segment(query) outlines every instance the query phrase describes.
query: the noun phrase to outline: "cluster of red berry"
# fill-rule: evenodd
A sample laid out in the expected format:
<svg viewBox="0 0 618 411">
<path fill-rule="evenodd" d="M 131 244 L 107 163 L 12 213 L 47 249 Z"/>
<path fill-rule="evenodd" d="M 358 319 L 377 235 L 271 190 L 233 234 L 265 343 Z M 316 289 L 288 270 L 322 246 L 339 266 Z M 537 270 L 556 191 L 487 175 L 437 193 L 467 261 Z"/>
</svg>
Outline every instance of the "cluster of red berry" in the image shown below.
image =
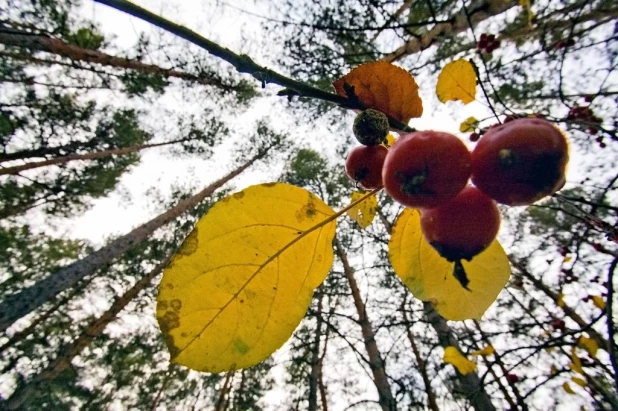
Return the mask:
<svg viewBox="0 0 618 411">
<path fill-rule="evenodd" d="M 576 121 L 582 123 L 590 135 L 594 135 L 598 134 L 599 130 L 599 126 L 603 120 L 596 116 L 590 107 L 586 106 L 573 106 L 569 111 L 567 115 L 566 120 Z M 603 136 L 596 137 L 596 141 L 602 149 L 607 147 L 603 140 Z"/>
<path fill-rule="evenodd" d="M 469 260 L 487 248 L 497 235 L 501 218 L 496 202 L 511 206 L 528 205 L 559 190 L 565 183 L 565 170 L 568 159 L 568 146 L 565 136 L 548 121 L 537 118 L 522 118 L 488 129 L 471 153 L 458 137 L 448 133 L 433 131 L 419 131 L 403 135 L 388 149 L 380 143 L 384 137 L 374 138 L 372 144 L 354 148 L 346 160 L 346 173 L 364 189 L 384 188 L 387 194 L 404 206 L 421 210 L 421 231 L 429 243 L 446 259 L 456 263 L 456 272 L 461 260 Z M 457 277 L 465 288 L 468 280 L 464 278 Z M 468 185 L 469 178 L 474 185 Z"/>
<path fill-rule="evenodd" d="M 480 38 L 477 44 L 477 49 L 488 54 L 490 54 L 495 50 L 500 47 L 500 40 L 496 39 L 495 35 L 484 33 L 480 35 Z"/>
</svg>

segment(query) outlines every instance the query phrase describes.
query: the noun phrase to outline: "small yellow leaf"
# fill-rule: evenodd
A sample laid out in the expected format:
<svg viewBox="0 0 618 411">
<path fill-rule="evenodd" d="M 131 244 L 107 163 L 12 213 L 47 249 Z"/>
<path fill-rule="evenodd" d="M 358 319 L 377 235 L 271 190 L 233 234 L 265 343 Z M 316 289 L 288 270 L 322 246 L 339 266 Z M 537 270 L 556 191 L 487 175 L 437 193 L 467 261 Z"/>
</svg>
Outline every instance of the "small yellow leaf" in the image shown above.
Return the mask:
<svg viewBox="0 0 618 411">
<path fill-rule="evenodd" d="M 581 360 L 577 355 L 575 347 L 573 347 L 571 351 L 571 364 L 568 365 L 570 369 L 583 375 L 584 373 L 582 365 Z"/>
<path fill-rule="evenodd" d="M 443 103 L 452 100 L 461 100 L 465 105 L 475 100 L 476 92 L 476 86 L 477 78 L 476 73 L 471 63 L 463 58 L 449 63 L 444 67 L 438 77 L 436 92 L 439 100 Z"/>
<path fill-rule="evenodd" d="M 456 367 L 459 372 L 464 375 L 468 374 L 472 372 L 476 369 L 476 364 L 463 356 L 455 347 L 450 346 L 445 348 L 444 353 L 443 362 L 451 364 Z"/>
<path fill-rule="evenodd" d="M 563 262 L 563 263 L 567 263 L 571 261 L 573 257 L 571 256 L 573 255 L 568 255 L 564 257 Z"/>
<path fill-rule="evenodd" d="M 441 257 L 422 235 L 420 227 L 420 216 L 417 210 L 406 208 L 399 216 L 393 228 L 389 245 L 389 258 L 394 271 L 415 297 L 424 301 L 435 300 L 436 310 L 448 320 L 480 319 L 489 306 L 493 303 L 508 281 L 510 274 L 510 266 L 508 258 L 499 243 L 495 241 L 483 252 L 470 261 L 462 261 L 469 282 L 467 291 L 454 276 L 454 264 Z"/>
<path fill-rule="evenodd" d="M 418 87 L 412 75 L 404 69 L 384 61 L 378 61 L 360 65 L 344 76 L 337 80 L 333 84 L 338 95 L 344 97 L 350 97 L 346 90 L 345 84 L 354 89 L 354 95 L 366 106 L 380 111 L 405 124 L 412 118 L 420 117 L 423 111 L 422 102 L 418 93 Z"/>
<path fill-rule="evenodd" d="M 287 341 L 304 316 L 311 302 L 314 289 L 322 283 L 328 273 L 333 261 L 332 241 L 335 233 L 335 220 L 324 223 L 335 212 L 313 194 L 301 188 L 280 183 L 253 186 L 225 198 L 217 203 L 198 222 L 164 272 L 159 288 L 156 315 L 171 355 L 171 361 L 199 371 L 215 373 L 248 367 L 264 360 Z"/>
<path fill-rule="evenodd" d="M 552 365 L 550 369 L 550 375 L 553 375 L 557 373 L 558 371 L 557 367 L 554 365 Z"/>
<path fill-rule="evenodd" d="M 393 134 L 391 133 L 389 133 L 386 138 L 386 144 L 384 144 L 388 147 L 392 146 L 396 140 Z"/>
<path fill-rule="evenodd" d="M 571 380 L 575 383 L 582 387 L 586 387 L 587 384 L 586 381 L 580 378 L 576 377 L 572 377 Z"/>
<path fill-rule="evenodd" d="M 495 348 L 491 345 L 489 345 L 483 348 L 483 349 L 471 352 L 470 354 L 473 355 L 487 356 L 492 355 L 495 353 Z"/>
<path fill-rule="evenodd" d="M 551 353 L 550 354 L 554 352 L 555 351 L 555 347 L 549 347 L 545 349 L 547 353 Z"/>
<path fill-rule="evenodd" d="M 581 336 L 578 340 L 578 345 L 583 348 L 589 353 L 592 358 L 596 358 L 596 356 L 598 349 L 598 344 L 596 340 L 585 336 Z"/>
<path fill-rule="evenodd" d="M 348 216 L 358 223 L 361 228 L 367 228 L 373 221 L 376 214 L 378 205 L 376 195 L 372 195 L 362 202 L 354 207 L 353 207 L 347 211 Z M 351 198 L 351 202 L 355 202 L 367 194 L 362 192 L 352 192 Z"/>
<path fill-rule="evenodd" d="M 562 386 L 565 392 L 566 391 L 568 394 L 575 395 L 575 393 L 568 383 L 566 381 Z"/>
<path fill-rule="evenodd" d="M 479 123 L 479 121 L 474 117 L 470 117 L 460 124 L 460 128 L 459 129 L 461 133 L 471 132 L 475 130 Z"/>
<path fill-rule="evenodd" d="M 558 294 L 557 299 L 557 303 L 558 307 L 564 307 L 564 295 L 562 292 Z"/>
<path fill-rule="evenodd" d="M 602 310 L 605 310 L 606 304 L 604 299 L 600 296 L 592 296 L 592 298 L 594 305 L 598 308 Z"/>
</svg>

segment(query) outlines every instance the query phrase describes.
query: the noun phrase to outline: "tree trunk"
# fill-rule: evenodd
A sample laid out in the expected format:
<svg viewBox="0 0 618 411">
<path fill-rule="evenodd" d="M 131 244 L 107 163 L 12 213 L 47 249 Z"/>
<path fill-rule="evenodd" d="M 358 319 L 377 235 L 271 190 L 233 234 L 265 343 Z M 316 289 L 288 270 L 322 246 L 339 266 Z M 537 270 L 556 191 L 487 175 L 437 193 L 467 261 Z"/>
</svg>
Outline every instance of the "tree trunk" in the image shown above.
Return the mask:
<svg viewBox="0 0 618 411">
<path fill-rule="evenodd" d="M 321 366 L 320 343 L 322 331 L 322 302 L 323 298 L 322 287 L 318 288 L 318 300 L 316 320 L 317 321 L 314 342 L 312 347 L 311 366 L 311 370 L 309 380 L 309 386 L 308 411 L 317 411 L 317 403 L 318 384 L 321 377 Z"/>
<path fill-rule="evenodd" d="M 110 55 L 96 50 L 82 48 L 48 36 L 35 34 L 4 26 L 0 24 L 0 43 L 10 46 L 26 48 L 32 50 L 52 53 L 72 60 L 103 65 L 121 69 L 127 69 L 149 74 L 173 77 L 205 85 L 214 86 L 227 91 L 234 91 L 234 86 L 228 85 L 216 78 L 208 78 L 177 70 L 162 68 L 156 65 L 146 64 L 139 61 Z"/>
<path fill-rule="evenodd" d="M 146 239 L 159 228 L 170 222 L 188 210 L 196 206 L 216 190 L 244 171 L 260 158 L 264 157 L 271 147 L 259 153 L 244 164 L 191 197 L 181 201 L 174 207 L 112 242 L 106 246 L 92 253 L 86 257 L 63 268 L 46 278 L 16 294 L 9 296 L 0 305 L 0 331 L 4 331 L 17 320 L 28 314 L 52 298 L 58 293 L 73 285 L 86 276 L 111 263 L 117 258 Z"/>
<path fill-rule="evenodd" d="M 62 372 L 70 366 L 73 359 L 78 355 L 98 336 L 103 332 L 108 323 L 110 323 L 126 305 L 136 297 L 138 293 L 146 287 L 151 281 L 155 277 L 160 274 L 169 262 L 169 258 L 156 266 L 151 272 L 140 280 L 124 294 L 115 301 L 110 308 L 94 321 L 81 333 L 79 337 L 69 344 L 64 346 L 60 351 L 57 358 L 49 364 L 46 368 L 24 385 L 18 388 L 8 400 L 6 404 L 6 409 L 11 410 L 20 409 L 28 399 L 36 395 L 37 391 L 43 391 L 48 383 L 59 376 Z"/>
<path fill-rule="evenodd" d="M 417 345 L 413 334 L 409 326 L 409 319 L 405 310 L 406 300 L 404 298 L 401 309 L 403 317 L 406 323 L 406 331 L 408 339 L 410 343 L 424 383 L 426 393 L 428 397 L 428 407 L 433 411 L 439 411 L 439 407 L 438 407 L 435 394 L 431 387 L 431 381 L 427 373 L 426 364 L 422 357 Z"/>
<path fill-rule="evenodd" d="M 369 359 L 369 364 L 374 378 L 374 382 L 378 391 L 379 399 L 379 404 L 384 411 L 391 411 L 397 409 L 397 405 L 392 393 L 385 369 L 385 365 L 376 343 L 375 336 L 372 326 L 367 316 L 366 309 L 354 276 L 354 270 L 350 265 L 346 254 L 337 238 L 334 239 L 335 250 L 343 265 L 345 276 L 349 284 L 358 315 L 358 323 L 360 324 L 362 334 Z"/>
<path fill-rule="evenodd" d="M 73 154 L 42 161 L 30 162 L 22 165 L 4 168 L 0 168 L 0 175 L 16 174 L 22 171 L 53 165 L 64 164 L 76 160 L 92 160 L 107 157 L 113 155 L 120 155 L 132 153 L 145 149 L 185 142 L 192 140 L 188 138 L 182 139 L 160 143 L 139 145 L 135 146 L 120 148 L 105 150 L 83 154 Z"/>
<path fill-rule="evenodd" d="M 464 375 L 455 370 L 457 377 L 466 397 L 476 411 L 496 411 L 478 376 L 475 372 Z M 425 315 L 428 321 L 437 333 L 440 345 L 445 348 L 450 346 L 454 347 L 461 352 L 458 342 L 453 332 L 447 324 L 446 320 L 434 309 L 431 303 L 427 302 L 423 302 Z M 381 212 L 379 212 L 382 221 L 388 233 L 392 233 L 392 226 Z"/>
<path fill-rule="evenodd" d="M 476 411 L 496 410 L 484 388 L 476 372 L 474 372 L 464 375 L 455 370 L 464 394 Z M 446 320 L 433 308 L 432 304 L 428 302 L 424 302 L 425 316 L 438 335 L 440 345 L 445 348 L 450 346 L 454 347 L 461 352 L 458 342 L 453 332 L 447 324 Z"/>
<path fill-rule="evenodd" d="M 392 63 L 409 55 L 417 53 L 428 48 L 444 36 L 454 36 L 471 28 L 468 17 L 473 26 L 490 17 L 498 15 L 519 4 L 517 1 L 511 0 L 504 1 L 498 0 L 482 0 L 471 4 L 468 8 L 468 12 L 469 16 L 467 16 L 465 10 L 461 10 L 451 18 L 449 22 L 437 24 L 426 33 L 419 37 L 413 38 L 391 53 L 381 59 Z"/>
</svg>

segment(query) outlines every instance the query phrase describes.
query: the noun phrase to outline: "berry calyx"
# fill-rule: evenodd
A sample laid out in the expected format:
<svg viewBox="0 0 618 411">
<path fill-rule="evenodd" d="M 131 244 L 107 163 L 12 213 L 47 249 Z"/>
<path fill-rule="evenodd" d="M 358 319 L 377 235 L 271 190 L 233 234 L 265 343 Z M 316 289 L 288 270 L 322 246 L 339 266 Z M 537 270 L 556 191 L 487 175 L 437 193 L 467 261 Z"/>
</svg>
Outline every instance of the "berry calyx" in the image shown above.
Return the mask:
<svg viewBox="0 0 618 411">
<path fill-rule="evenodd" d="M 421 227 L 423 235 L 427 240 L 438 252 L 443 257 L 450 261 L 455 262 L 459 260 L 470 260 L 488 247 L 497 236 L 500 226 L 501 218 L 499 210 L 495 202 L 475 187 L 467 186 L 457 196 L 441 206 L 431 209 L 421 210 Z"/>
<path fill-rule="evenodd" d="M 395 200 L 405 206 L 413 208 L 431 208 L 439 206 L 456 196 L 465 186 L 470 175 L 471 167 L 471 159 L 469 151 L 461 140 L 452 134 L 433 131 L 420 131 L 401 136 L 392 146 L 386 158 L 382 173 L 385 191 Z"/>
<path fill-rule="evenodd" d="M 350 178 L 356 182 L 363 188 L 368 190 L 382 187 L 382 170 L 388 150 L 385 146 L 377 145 L 375 146 L 360 146 L 353 149 L 348 156 L 345 167 L 346 173 Z"/>
<path fill-rule="evenodd" d="M 364 145 L 371 146 L 378 145 L 384 142 L 388 134 L 390 129 L 387 116 L 382 112 L 372 109 L 368 109 L 358 114 L 354 121 L 353 130 L 354 134 L 359 142 Z"/>
<path fill-rule="evenodd" d="M 566 137 L 548 121 L 537 118 L 520 118 L 490 129 L 480 139 L 472 153 L 472 181 L 483 192 L 500 203 L 513 206 L 530 204 L 559 190 L 565 184 L 565 170 L 569 158 Z"/>
</svg>

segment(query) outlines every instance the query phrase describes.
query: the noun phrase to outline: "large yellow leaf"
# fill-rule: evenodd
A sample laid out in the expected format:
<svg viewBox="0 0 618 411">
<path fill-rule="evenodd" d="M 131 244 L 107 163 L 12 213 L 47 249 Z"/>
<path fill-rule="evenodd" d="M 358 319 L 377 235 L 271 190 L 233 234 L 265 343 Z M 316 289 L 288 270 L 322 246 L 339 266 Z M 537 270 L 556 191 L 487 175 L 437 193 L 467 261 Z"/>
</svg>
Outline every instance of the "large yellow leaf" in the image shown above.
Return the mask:
<svg viewBox="0 0 618 411">
<path fill-rule="evenodd" d="M 449 63 L 444 67 L 438 77 L 436 92 L 438 99 L 443 103 L 452 100 L 461 100 L 465 105 L 475 100 L 476 93 L 476 84 L 477 78 L 476 73 L 471 63 L 463 58 Z"/>
<path fill-rule="evenodd" d="M 422 102 L 418 93 L 418 87 L 412 75 L 403 69 L 385 61 L 379 61 L 360 65 L 333 83 L 337 94 L 344 97 L 349 97 L 345 84 L 354 89 L 354 95 L 366 106 L 380 111 L 405 124 L 412 118 L 420 117 L 423 111 Z"/>
<path fill-rule="evenodd" d="M 389 245 L 389 257 L 395 272 L 416 298 L 434 303 L 437 311 L 448 320 L 480 319 L 489 306 L 493 303 L 509 279 L 510 273 L 510 266 L 507 256 L 499 243 L 495 241 L 483 252 L 470 261 L 462 261 L 469 282 L 467 291 L 453 275 L 454 264 L 441 257 L 422 236 L 419 211 L 406 208 L 398 218 L 393 228 Z"/>
<path fill-rule="evenodd" d="M 172 361 L 196 370 L 214 373 L 233 370 L 257 364 L 268 357 L 290 337 L 309 307 L 314 289 L 322 283 L 331 267 L 333 259 L 332 242 L 335 232 L 335 219 L 315 229 L 335 212 L 314 195 L 303 189 L 285 184 L 274 183 L 249 187 L 218 202 L 198 223 L 165 271 L 160 285 L 157 308 L 157 318 L 171 354 Z"/>
<path fill-rule="evenodd" d="M 373 221 L 377 211 L 377 200 L 376 195 L 372 195 L 359 204 L 351 208 L 347 212 L 348 216 L 358 223 L 361 228 L 367 228 Z M 368 193 L 354 191 L 351 195 L 351 201 L 353 204 Z"/>
<path fill-rule="evenodd" d="M 456 367 L 459 372 L 464 375 L 468 374 L 472 372 L 476 369 L 476 364 L 465 357 L 461 354 L 457 348 L 450 346 L 445 348 L 444 352 L 443 361 L 447 363 L 451 364 Z"/>
</svg>

